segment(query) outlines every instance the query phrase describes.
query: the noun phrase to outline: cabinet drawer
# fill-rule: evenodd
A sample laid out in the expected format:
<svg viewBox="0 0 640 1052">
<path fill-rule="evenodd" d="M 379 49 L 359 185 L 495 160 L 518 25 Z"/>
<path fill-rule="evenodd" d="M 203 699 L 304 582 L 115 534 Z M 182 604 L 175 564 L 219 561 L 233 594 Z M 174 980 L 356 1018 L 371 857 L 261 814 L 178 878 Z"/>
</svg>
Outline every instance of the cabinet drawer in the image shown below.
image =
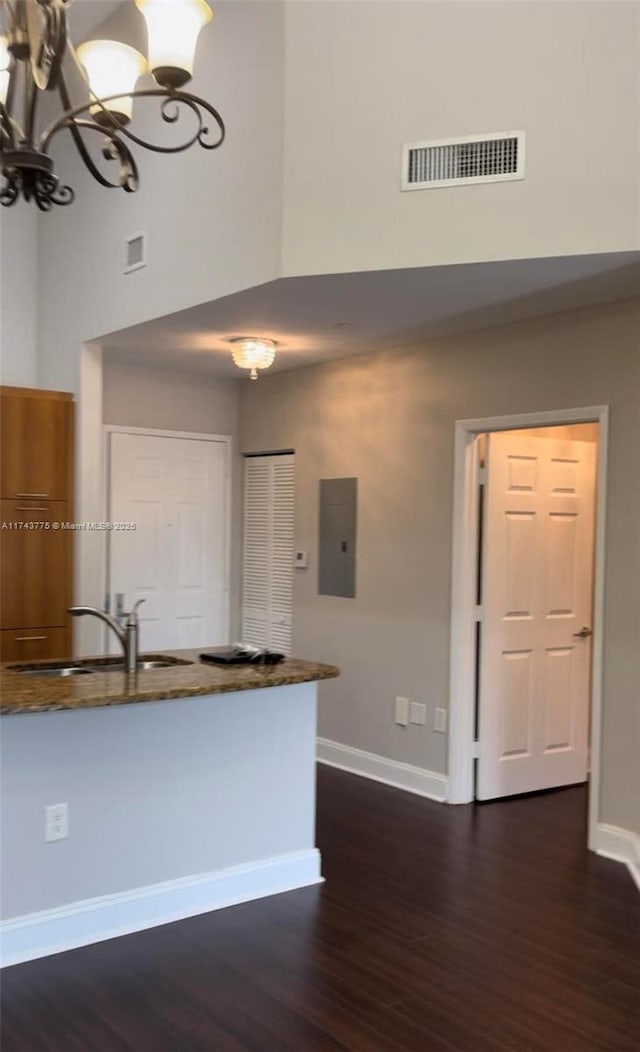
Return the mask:
<svg viewBox="0 0 640 1052">
<path fill-rule="evenodd" d="M 25 629 L 35 626 L 62 627 L 68 624 L 67 609 L 71 602 L 72 558 L 73 532 L 60 529 L 54 529 L 52 525 L 69 520 L 69 506 L 67 502 L 49 502 L 22 500 L 0 500 L 0 629 Z M 20 527 L 20 523 L 31 524 L 26 528 Z"/>
<path fill-rule="evenodd" d="M 42 629 L 14 630 L 0 630 L 0 661 L 5 662 L 63 658 L 70 656 L 71 646 L 70 634 L 66 628 L 46 628 Z"/>
</svg>

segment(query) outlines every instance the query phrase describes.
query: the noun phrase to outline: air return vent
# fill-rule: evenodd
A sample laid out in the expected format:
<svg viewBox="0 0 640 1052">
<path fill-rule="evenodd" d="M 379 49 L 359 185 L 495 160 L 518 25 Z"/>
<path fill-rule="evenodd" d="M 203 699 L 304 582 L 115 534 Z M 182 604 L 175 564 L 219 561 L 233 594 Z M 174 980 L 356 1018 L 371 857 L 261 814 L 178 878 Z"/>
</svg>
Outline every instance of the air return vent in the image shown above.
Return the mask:
<svg viewBox="0 0 640 1052">
<path fill-rule="evenodd" d="M 142 233 L 137 233 L 126 239 L 125 246 L 125 263 L 124 274 L 128 273 L 146 266 L 146 235 Z"/>
<path fill-rule="evenodd" d="M 498 133 L 453 139 L 444 139 L 406 145 L 403 149 L 402 190 L 412 190 L 524 179 L 525 135 L 523 131 Z"/>
</svg>

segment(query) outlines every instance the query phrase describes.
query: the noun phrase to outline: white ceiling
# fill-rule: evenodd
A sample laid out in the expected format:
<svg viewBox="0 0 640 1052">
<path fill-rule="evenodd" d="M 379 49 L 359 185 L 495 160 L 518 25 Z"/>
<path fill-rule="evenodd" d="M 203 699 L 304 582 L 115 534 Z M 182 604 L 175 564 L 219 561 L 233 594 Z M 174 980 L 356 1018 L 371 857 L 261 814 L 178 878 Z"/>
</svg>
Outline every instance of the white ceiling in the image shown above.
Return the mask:
<svg viewBox="0 0 640 1052">
<path fill-rule="evenodd" d="M 261 335 L 276 340 L 278 349 L 272 372 L 409 344 L 436 337 L 640 295 L 640 253 L 622 253 L 320 276 L 283 279 L 111 334 L 100 340 L 110 360 L 137 365 L 200 371 L 233 378 L 241 375 L 230 359 L 229 340 L 240 335 Z"/>
</svg>

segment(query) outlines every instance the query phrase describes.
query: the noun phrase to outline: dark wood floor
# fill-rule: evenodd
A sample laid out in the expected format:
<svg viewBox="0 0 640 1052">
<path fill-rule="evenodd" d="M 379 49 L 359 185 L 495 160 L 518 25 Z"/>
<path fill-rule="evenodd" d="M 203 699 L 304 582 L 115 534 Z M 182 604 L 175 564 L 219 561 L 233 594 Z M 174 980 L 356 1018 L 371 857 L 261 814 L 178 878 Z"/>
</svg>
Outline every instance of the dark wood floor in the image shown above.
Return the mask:
<svg viewBox="0 0 640 1052">
<path fill-rule="evenodd" d="M 319 838 L 327 883 L 11 968 L 3 972 L 2 1052 L 368 1052 L 500 1052 L 637 1052 L 640 1048 L 640 897 L 624 867 L 586 853 L 586 792 L 581 788 L 476 807 L 445 807 L 335 770 L 319 769 Z"/>
</svg>

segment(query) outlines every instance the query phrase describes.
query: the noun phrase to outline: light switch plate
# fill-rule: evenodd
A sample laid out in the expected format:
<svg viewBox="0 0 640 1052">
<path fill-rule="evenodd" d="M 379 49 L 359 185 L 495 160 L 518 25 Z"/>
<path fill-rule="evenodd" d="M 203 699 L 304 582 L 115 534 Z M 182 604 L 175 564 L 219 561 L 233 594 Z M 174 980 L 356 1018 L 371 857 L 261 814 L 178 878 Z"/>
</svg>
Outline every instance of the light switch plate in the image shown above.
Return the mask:
<svg viewBox="0 0 640 1052">
<path fill-rule="evenodd" d="M 395 697 L 395 724 L 402 726 L 407 726 L 409 722 L 409 700 L 404 697 Z"/>
<path fill-rule="evenodd" d="M 442 708 L 436 708 L 434 715 L 434 731 L 441 733 L 446 733 L 447 729 L 447 711 Z"/>
<path fill-rule="evenodd" d="M 301 569 L 308 569 L 309 554 L 307 550 L 300 550 L 295 552 L 294 559 L 294 564 L 296 568 Z"/>
<path fill-rule="evenodd" d="M 416 725 L 426 725 L 426 705 L 418 702 L 411 702 L 410 704 L 409 719 L 410 723 Z"/>
</svg>

